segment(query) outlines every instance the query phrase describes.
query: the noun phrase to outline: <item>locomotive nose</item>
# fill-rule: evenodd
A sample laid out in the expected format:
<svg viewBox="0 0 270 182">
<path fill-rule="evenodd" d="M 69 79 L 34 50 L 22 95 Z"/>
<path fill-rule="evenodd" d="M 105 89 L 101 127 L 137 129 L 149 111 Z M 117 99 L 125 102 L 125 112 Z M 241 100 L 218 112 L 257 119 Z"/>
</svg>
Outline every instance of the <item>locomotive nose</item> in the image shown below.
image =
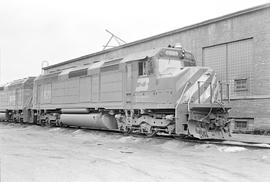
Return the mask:
<svg viewBox="0 0 270 182">
<path fill-rule="evenodd" d="M 211 94 L 213 90 L 215 86 L 216 88 L 216 77 L 214 72 L 211 68 L 203 67 L 189 67 L 183 76 L 182 74 L 178 79 L 176 87 L 177 88 L 177 92 L 181 93 L 181 103 L 194 102 L 198 103 L 199 102 L 204 102 L 207 100 L 212 99 L 213 95 L 211 95 Z"/>
<path fill-rule="evenodd" d="M 176 107 L 176 133 L 181 135 L 181 133 L 190 135 L 197 138 L 223 138 L 230 134 L 229 123 L 227 118 L 229 107 L 225 107 L 219 100 L 219 90 L 220 88 L 216 76 L 215 72 L 210 68 L 204 67 L 197 67 L 195 68 L 189 68 L 185 74 L 178 78 L 183 83 L 184 81 L 185 85 L 180 90 L 181 94 L 177 102 Z"/>
</svg>

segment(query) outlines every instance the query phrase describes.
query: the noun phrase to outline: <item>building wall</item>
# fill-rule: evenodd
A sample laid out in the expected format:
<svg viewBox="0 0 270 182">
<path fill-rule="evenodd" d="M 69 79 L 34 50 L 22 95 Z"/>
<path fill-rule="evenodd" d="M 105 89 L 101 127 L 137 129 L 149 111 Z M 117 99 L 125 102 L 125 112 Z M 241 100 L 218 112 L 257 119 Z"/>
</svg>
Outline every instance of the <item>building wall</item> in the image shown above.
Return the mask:
<svg viewBox="0 0 270 182">
<path fill-rule="evenodd" d="M 181 43 L 184 48 L 192 52 L 195 56 L 198 65 L 211 66 L 217 65 L 221 69 L 216 69 L 220 77 L 224 74 L 222 69 L 227 69 L 227 75 L 230 79 L 224 80 L 233 84 L 234 80 L 242 74 L 248 76 L 248 90 L 244 92 L 235 92 L 234 86 L 230 89 L 233 107 L 231 114 L 232 117 L 241 118 L 247 118 L 254 119 L 254 124 L 249 125 L 253 127 L 266 126 L 270 126 L 270 50 L 270 5 L 266 8 L 248 12 L 208 24 L 207 23 L 197 26 L 179 31 L 173 31 L 164 35 L 146 39 L 137 43 L 102 53 L 96 54 L 90 57 L 84 58 L 78 61 L 46 70 L 48 72 L 70 67 L 76 65 L 81 65 L 95 61 L 111 59 L 124 57 L 129 54 L 152 48 L 168 46 L 170 44 Z M 204 55 L 207 48 L 218 46 L 222 47 L 224 44 L 230 51 L 225 59 L 217 64 L 215 58 L 211 62 L 204 60 Z M 242 51 L 241 55 L 235 43 L 246 40 L 250 41 L 248 51 Z M 221 54 L 217 53 L 219 59 Z"/>
</svg>

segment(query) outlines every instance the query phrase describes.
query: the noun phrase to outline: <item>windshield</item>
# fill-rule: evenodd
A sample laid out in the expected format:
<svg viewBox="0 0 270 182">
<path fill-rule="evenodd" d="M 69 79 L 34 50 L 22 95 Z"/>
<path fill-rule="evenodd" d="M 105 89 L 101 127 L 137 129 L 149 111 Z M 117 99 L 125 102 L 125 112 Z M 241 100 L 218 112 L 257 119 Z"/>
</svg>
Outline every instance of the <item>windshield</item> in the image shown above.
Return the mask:
<svg viewBox="0 0 270 182">
<path fill-rule="evenodd" d="M 175 59 L 161 58 L 157 60 L 158 64 L 158 69 L 160 74 L 168 74 L 173 73 L 178 70 L 184 67 L 184 65 L 183 61 Z"/>
<path fill-rule="evenodd" d="M 184 67 L 195 66 L 195 61 L 193 56 L 191 53 L 187 52 L 182 49 L 162 49 L 164 50 L 159 53 L 159 57 L 157 61 L 158 67 L 158 72 L 161 74 L 173 74 L 178 71 Z"/>
</svg>

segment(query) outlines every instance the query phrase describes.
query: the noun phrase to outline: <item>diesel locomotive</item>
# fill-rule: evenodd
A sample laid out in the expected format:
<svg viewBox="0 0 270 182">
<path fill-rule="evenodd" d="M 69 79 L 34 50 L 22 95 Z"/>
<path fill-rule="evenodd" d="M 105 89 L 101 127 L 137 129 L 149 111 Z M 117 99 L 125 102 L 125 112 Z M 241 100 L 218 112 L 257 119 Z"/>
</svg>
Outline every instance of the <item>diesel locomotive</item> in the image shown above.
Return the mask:
<svg viewBox="0 0 270 182">
<path fill-rule="evenodd" d="M 41 125 L 58 126 L 67 126 L 106 130 L 120 131 L 126 133 L 138 133 L 150 136 L 159 135 L 189 137 L 204 139 L 222 139 L 230 136 L 230 122 L 228 118 L 229 106 L 222 101 L 222 83 L 218 82 L 214 71 L 210 68 L 197 66 L 192 54 L 180 47 L 164 47 L 131 54 L 123 58 L 100 61 L 85 65 L 43 74 L 37 77 L 31 77 L 15 81 L 0 87 L 0 120 L 4 121 L 25 122 Z"/>
</svg>

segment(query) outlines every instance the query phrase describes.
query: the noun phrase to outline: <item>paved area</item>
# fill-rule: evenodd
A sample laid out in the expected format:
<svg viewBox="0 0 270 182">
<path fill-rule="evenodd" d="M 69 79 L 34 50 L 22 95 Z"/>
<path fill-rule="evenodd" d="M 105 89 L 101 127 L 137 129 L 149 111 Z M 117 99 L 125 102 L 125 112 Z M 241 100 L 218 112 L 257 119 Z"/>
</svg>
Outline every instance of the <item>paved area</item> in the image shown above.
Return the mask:
<svg viewBox="0 0 270 182">
<path fill-rule="evenodd" d="M 241 147 L 219 146 L 211 144 L 198 144 L 174 140 L 168 140 L 149 138 L 134 137 L 95 131 L 76 129 L 51 128 L 27 125 L 0 123 L 0 168 L 2 182 L 30 182 L 34 181 L 43 182 L 51 181 L 56 182 L 75 182 L 88 181 L 109 182 L 114 181 L 121 182 L 132 181 L 136 182 L 145 181 L 150 182 L 154 181 L 161 182 L 166 181 L 170 182 L 175 181 L 203 181 L 207 182 L 212 181 L 235 181 L 239 182 L 244 181 L 269 181 L 270 177 L 269 169 L 270 165 L 270 150 L 265 150 L 252 149 Z M 248 136 L 255 140 L 260 138 L 269 142 L 268 138 L 260 136 Z M 235 135 L 234 137 L 242 139 L 247 137 L 244 135 Z"/>
</svg>

